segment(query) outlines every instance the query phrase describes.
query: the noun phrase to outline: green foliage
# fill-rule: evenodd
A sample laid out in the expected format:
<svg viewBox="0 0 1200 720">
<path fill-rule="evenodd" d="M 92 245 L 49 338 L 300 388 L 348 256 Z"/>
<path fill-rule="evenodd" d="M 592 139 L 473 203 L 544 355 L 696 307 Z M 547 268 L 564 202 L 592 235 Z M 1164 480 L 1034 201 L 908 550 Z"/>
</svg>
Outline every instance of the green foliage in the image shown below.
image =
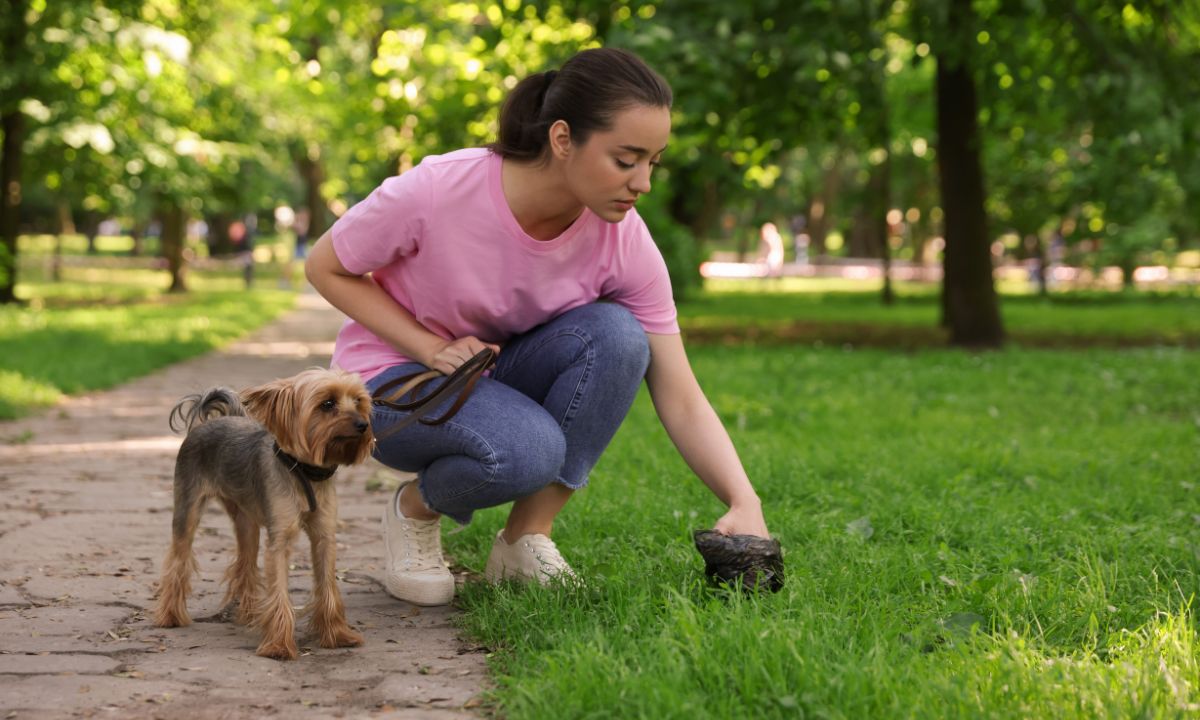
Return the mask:
<svg viewBox="0 0 1200 720">
<path fill-rule="evenodd" d="M 1200 358 L 1185 350 L 1054 352 L 1012 350 L 978 356 L 944 351 L 899 354 L 795 347 L 692 348 L 693 362 L 764 500 L 767 522 L 784 545 L 788 583 L 778 596 L 745 598 L 706 588 L 689 533 L 712 523 L 722 509 L 674 454 L 644 395 L 582 492 L 555 523 L 556 540 L 588 584 L 581 590 L 468 587 L 463 597 L 466 629 L 495 652 L 497 709 L 507 717 L 1081 717 L 1172 717 L 1200 700 L 1192 598 L 1200 587 L 1192 469 L 1200 452 L 1200 396 L 1193 381 Z M 462 533 L 447 537 L 447 547 L 465 566 L 480 570 L 502 511 L 487 511 Z"/>
<path fill-rule="evenodd" d="M 674 296 L 677 302 L 685 299 L 700 286 L 701 280 L 699 273 L 700 259 L 696 243 L 690 232 L 670 216 L 667 206 L 670 200 L 668 187 L 652 192 L 639 202 L 638 213 L 643 218 L 666 262 L 671 281 Z"/>
<path fill-rule="evenodd" d="M 43 230 L 53 228 L 60 210 L 116 215 L 143 226 L 166 199 L 192 215 L 227 218 L 284 204 L 341 210 L 425 156 L 492 140 L 499 103 L 519 77 L 559 64 L 581 48 L 605 44 L 634 48 L 665 74 L 675 87 L 674 134 L 656 189 L 658 210 L 692 234 L 690 242 L 665 223 L 662 242 L 674 270 L 700 251 L 682 249 L 727 232 L 721 215 L 731 213 L 742 228 L 823 208 L 828 229 L 853 238 L 855 226 L 892 207 L 907 212 L 897 256 L 921 259 L 941 228 L 942 209 L 935 190 L 932 71 L 938 54 L 966 53 L 975 62 L 990 215 L 994 232 L 1048 240 L 1060 231 L 1076 256 L 1097 263 L 1163 262 L 1196 241 L 1200 184 L 1200 79 L 1192 70 L 1200 56 L 1200 7 L 1193 3 L 1131 3 L 1108 0 L 974 3 L 981 30 L 956 34 L 947 29 L 944 3 L 758 2 L 717 5 L 690 0 L 673 3 L 517 0 L 471 3 L 306 0 L 199 3 L 189 0 L 28 3 L 17 45 L 0 67 L 0 104 L 21 106 L 27 118 L 25 204 Z M 1018 258 L 1034 251 L 1018 244 Z"/>
</svg>

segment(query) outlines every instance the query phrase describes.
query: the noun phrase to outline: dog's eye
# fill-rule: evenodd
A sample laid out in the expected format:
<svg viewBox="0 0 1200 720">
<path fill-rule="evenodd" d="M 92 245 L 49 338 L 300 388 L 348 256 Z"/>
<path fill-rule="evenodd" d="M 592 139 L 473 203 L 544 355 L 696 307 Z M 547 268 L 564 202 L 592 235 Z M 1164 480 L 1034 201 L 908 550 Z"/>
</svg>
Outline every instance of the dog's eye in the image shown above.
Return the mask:
<svg viewBox="0 0 1200 720">
<path fill-rule="evenodd" d="M 336 405 L 335 400 L 330 399 L 321 403 L 320 408 L 325 411 L 331 411 L 335 409 Z"/>
</svg>

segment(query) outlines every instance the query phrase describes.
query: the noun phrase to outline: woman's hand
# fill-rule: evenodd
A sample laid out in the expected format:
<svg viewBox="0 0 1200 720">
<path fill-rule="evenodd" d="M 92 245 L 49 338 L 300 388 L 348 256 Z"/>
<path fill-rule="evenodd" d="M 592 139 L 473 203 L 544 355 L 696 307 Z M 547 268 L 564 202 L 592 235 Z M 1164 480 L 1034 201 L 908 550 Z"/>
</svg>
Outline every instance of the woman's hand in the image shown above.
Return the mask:
<svg viewBox="0 0 1200 720">
<path fill-rule="evenodd" d="M 713 529 L 717 532 L 726 535 L 734 535 L 739 534 L 756 536 L 766 538 L 770 537 L 765 522 L 760 505 L 757 503 L 735 504 L 717 521 Z"/>
<path fill-rule="evenodd" d="M 472 336 L 467 336 L 451 341 L 443 341 L 440 345 L 435 347 L 430 357 L 422 361 L 423 365 L 449 376 L 460 366 L 485 349 L 490 348 L 498 355 L 500 351 L 499 345 L 484 342 Z"/>
</svg>

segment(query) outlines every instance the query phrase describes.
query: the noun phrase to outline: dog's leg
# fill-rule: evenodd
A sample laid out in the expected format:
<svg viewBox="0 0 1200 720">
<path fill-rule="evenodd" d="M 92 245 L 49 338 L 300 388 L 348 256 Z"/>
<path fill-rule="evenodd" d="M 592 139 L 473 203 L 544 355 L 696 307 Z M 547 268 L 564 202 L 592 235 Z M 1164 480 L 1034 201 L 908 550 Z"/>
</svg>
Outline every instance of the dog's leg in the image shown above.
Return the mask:
<svg viewBox="0 0 1200 720">
<path fill-rule="evenodd" d="M 297 658 L 298 651 L 294 636 L 295 615 L 288 594 L 288 565 L 291 546 L 299 532 L 299 519 L 297 514 L 292 514 L 288 517 L 272 516 L 267 530 L 267 544 L 264 560 L 264 568 L 266 579 L 266 594 L 256 611 L 255 623 L 262 632 L 262 639 L 256 652 L 261 656 L 288 660 Z"/>
<path fill-rule="evenodd" d="M 236 622 L 240 624 L 249 624 L 254 617 L 257 599 L 261 591 L 261 580 L 258 565 L 260 530 L 256 522 L 235 503 L 231 500 L 222 498 L 222 502 L 233 523 L 237 541 L 237 557 L 224 574 L 227 587 L 225 603 L 237 602 Z"/>
<path fill-rule="evenodd" d="M 363 644 L 363 636 L 347 624 L 344 606 L 336 578 L 336 527 L 337 507 L 336 494 L 330 481 L 317 487 L 317 510 L 304 517 L 304 528 L 310 539 L 313 571 L 313 594 L 306 612 L 310 614 L 309 629 L 317 636 L 320 646 L 327 648 L 357 646 Z"/>
<path fill-rule="evenodd" d="M 158 627 L 174 627 L 190 625 L 191 620 L 185 604 L 191 589 L 191 577 L 199 568 L 191 548 L 202 510 L 207 497 L 199 491 L 197 479 L 186 477 L 177 471 L 175 481 L 172 539 L 164 564 L 154 622 Z"/>
</svg>

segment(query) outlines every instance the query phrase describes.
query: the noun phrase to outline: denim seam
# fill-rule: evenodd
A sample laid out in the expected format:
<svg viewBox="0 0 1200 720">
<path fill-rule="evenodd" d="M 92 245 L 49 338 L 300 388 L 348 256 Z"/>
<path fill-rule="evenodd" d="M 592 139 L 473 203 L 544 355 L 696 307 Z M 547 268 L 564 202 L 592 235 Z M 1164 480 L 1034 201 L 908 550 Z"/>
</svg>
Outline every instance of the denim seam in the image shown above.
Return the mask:
<svg viewBox="0 0 1200 720">
<path fill-rule="evenodd" d="M 480 443 L 487 450 L 487 457 L 478 461 L 488 469 L 488 477 L 476 485 L 450 496 L 443 498 L 443 501 L 452 501 L 474 492 L 494 482 L 497 472 L 498 464 L 496 458 L 496 453 L 494 449 L 481 434 L 465 425 L 451 421 L 447 421 L 446 425 L 464 429 Z"/>
<path fill-rule="evenodd" d="M 590 338 L 580 333 L 572 333 L 583 342 L 585 350 L 585 363 L 583 371 L 574 391 L 570 402 L 559 428 L 566 434 L 568 426 L 573 419 L 582 401 L 584 390 L 592 374 L 596 355 L 594 345 Z"/>
<path fill-rule="evenodd" d="M 572 336 L 580 340 L 584 348 L 585 358 L 584 368 L 559 426 L 560 431 L 566 436 L 568 428 L 582 401 L 583 390 L 593 373 L 596 355 L 593 341 L 591 337 L 573 328 L 568 328 L 560 331 L 546 338 L 537 345 L 529 348 L 509 369 L 515 370 L 532 353 L 550 343 L 563 337 Z M 587 485 L 587 477 L 575 482 L 569 482 L 560 471 L 555 481 L 571 489 L 579 489 Z"/>
<path fill-rule="evenodd" d="M 589 336 L 575 329 L 571 328 L 562 330 L 546 338 L 536 346 L 531 347 L 509 368 L 514 370 L 520 366 L 530 354 L 550 343 L 563 337 L 572 336 L 579 339 L 585 350 L 585 364 L 583 373 L 576 387 L 560 425 L 560 429 L 565 433 L 566 429 L 578 408 L 582 398 L 584 386 L 590 378 L 593 370 L 595 359 L 595 352 L 592 340 Z"/>
<path fill-rule="evenodd" d="M 453 501 L 463 496 L 474 492 L 494 482 L 496 476 L 498 465 L 496 458 L 497 454 L 493 446 L 478 432 L 466 425 L 451 420 L 446 422 L 446 426 L 467 431 L 466 435 L 472 438 L 486 450 L 486 456 L 479 459 L 480 464 L 488 470 L 488 477 L 478 484 L 456 494 L 441 499 L 445 501 Z M 387 409 L 380 411 L 387 413 L 402 414 L 398 411 Z M 426 505 L 433 507 L 422 491 L 422 499 L 426 500 Z M 407 417 L 408 413 L 404 413 L 401 417 Z M 418 491 L 422 490 L 419 484 Z"/>
</svg>

